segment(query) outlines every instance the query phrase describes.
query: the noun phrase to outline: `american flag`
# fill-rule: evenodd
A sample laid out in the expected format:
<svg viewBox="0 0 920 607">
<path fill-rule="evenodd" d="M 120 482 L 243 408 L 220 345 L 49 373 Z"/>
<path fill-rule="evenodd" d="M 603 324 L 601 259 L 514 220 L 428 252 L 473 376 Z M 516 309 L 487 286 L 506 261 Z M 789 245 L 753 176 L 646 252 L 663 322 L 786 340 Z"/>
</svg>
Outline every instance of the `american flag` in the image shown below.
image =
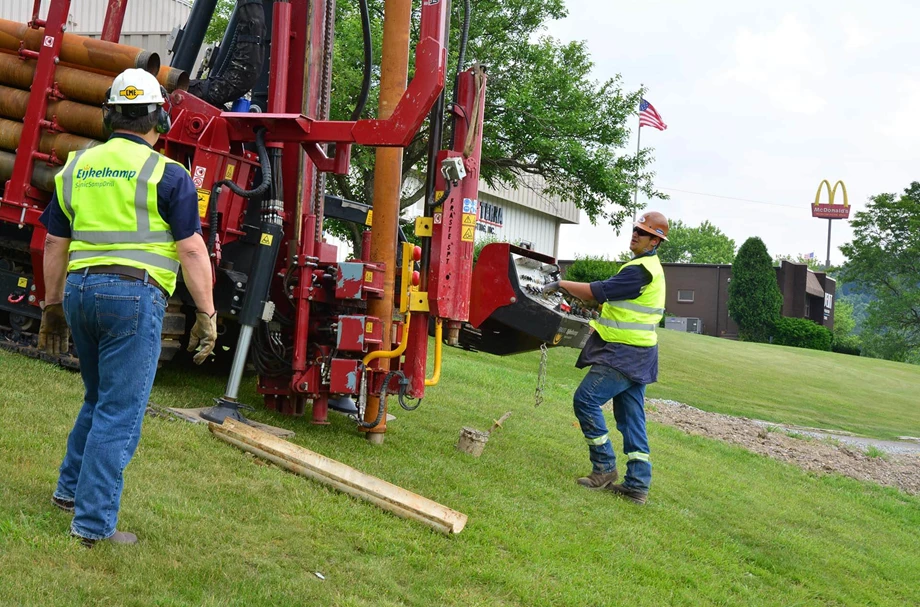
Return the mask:
<svg viewBox="0 0 920 607">
<path fill-rule="evenodd" d="M 639 127 L 646 126 L 650 126 L 662 131 L 666 129 L 667 125 L 663 121 L 655 109 L 649 102 L 641 98 L 639 116 Z"/>
<path fill-rule="evenodd" d="M 813 252 L 807 253 L 809 254 L 802 256 L 806 259 L 810 260 L 815 259 L 815 253 Z"/>
</svg>

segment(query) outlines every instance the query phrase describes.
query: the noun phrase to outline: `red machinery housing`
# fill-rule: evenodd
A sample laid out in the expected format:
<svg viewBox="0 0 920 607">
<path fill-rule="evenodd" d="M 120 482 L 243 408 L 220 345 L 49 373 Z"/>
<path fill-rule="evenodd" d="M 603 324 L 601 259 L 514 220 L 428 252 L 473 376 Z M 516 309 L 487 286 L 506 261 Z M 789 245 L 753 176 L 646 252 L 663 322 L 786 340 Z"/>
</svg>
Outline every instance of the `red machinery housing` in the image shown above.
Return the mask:
<svg viewBox="0 0 920 607">
<path fill-rule="evenodd" d="M 34 0 L 33 17 L 28 26 L 0 26 L 0 85 L 16 87 L 12 72 L 31 70 L 31 87 L 26 110 L 12 126 L 0 121 L 0 148 L 4 126 L 14 129 L 14 148 L 0 157 L 0 307 L 13 332 L 6 339 L 22 345 L 37 328 L 43 294 L 42 253 L 46 231 L 37 219 L 50 198 L 51 179 L 70 151 L 99 142 L 69 131 L 54 109 L 66 102 L 99 108 L 84 89 L 109 82 L 120 69 L 139 65 L 157 74 L 169 90 L 173 127 L 158 143 L 161 152 L 187 166 L 198 190 L 203 229 L 213 251 L 216 302 L 227 341 L 239 335 L 226 399 L 233 403 L 247 355 L 259 371 L 258 388 L 269 408 L 293 415 L 304 414 L 311 403 L 313 422 L 325 423 L 328 397 L 398 394 L 400 399 L 424 396 L 429 313 L 455 332 L 468 315 L 485 87 L 485 73 L 479 68 L 459 74 L 457 100 L 452 109 L 455 126 L 454 149 L 440 151 L 435 171 L 446 158 L 459 158 L 466 176 L 438 177 L 437 190 L 443 194 L 433 215 L 419 221 L 417 232 L 429 240 L 420 281 L 412 278 L 419 252 L 404 244 L 387 259 L 370 259 L 367 245 L 356 260 L 339 263 L 336 247 L 324 242 L 321 229 L 328 199 L 319 189 L 321 173 L 348 173 L 351 145 L 405 147 L 422 125 L 443 90 L 446 70 L 446 1 L 422 0 L 414 77 L 389 118 L 348 121 L 321 120 L 323 45 L 328 11 L 326 0 L 273 1 L 266 113 L 230 113 L 183 90 L 188 76 L 159 66 L 155 55 L 117 44 L 128 0 L 110 0 L 101 42 L 63 33 L 71 0 L 53 0 L 44 20 L 39 15 L 40 0 Z M 192 300 L 181 285 L 171 303 L 163 334 L 174 342 L 163 351 L 166 359 L 177 353 Z M 384 320 L 368 314 L 368 300 L 384 296 L 384 267 L 398 263 L 392 336 L 383 334 Z M 243 196 L 271 172 L 270 187 L 260 196 Z M 388 369 L 379 369 L 376 352 L 397 351 Z M 337 204 L 337 218 L 354 214 L 355 205 Z M 371 224 L 369 212 L 359 209 L 358 220 Z"/>
</svg>

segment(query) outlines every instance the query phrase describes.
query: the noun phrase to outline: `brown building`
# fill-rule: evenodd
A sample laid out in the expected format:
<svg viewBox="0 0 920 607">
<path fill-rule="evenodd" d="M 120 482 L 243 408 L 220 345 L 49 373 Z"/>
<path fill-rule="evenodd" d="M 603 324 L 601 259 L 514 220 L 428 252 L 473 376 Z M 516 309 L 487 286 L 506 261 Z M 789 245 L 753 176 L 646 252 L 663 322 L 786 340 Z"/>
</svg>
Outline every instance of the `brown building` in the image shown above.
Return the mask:
<svg viewBox="0 0 920 607">
<path fill-rule="evenodd" d="M 665 323 L 681 330 L 691 329 L 698 325 L 697 332 L 713 336 L 732 338 L 737 337 L 738 327 L 727 313 L 728 288 L 731 278 L 731 265 L 663 263 L 667 287 L 666 308 L 668 314 L 680 318 L 699 319 L 699 323 L 690 322 L 690 328 L 684 328 L 685 324 L 676 320 Z M 776 271 L 778 285 L 783 296 L 782 315 L 788 317 L 806 318 L 833 330 L 833 304 L 836 282 L 822 272 L 813 272 L 804 264 L 783 261 Z"/>
</svg>

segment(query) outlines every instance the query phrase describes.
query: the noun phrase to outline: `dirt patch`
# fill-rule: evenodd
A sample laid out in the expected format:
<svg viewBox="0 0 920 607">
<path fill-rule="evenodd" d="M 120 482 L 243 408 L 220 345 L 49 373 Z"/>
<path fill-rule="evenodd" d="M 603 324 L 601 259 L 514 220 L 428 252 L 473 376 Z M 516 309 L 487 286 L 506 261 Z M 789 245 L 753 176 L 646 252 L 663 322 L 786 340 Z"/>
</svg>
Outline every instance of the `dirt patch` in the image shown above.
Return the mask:
<svg viewBox="0 0 920 607">
<path fill-rule="evenodd" d="M 806 470 L 821 473 L 836 473 L 865 481 L 896 487 L 910 494 L 920 494 L 920 449 L 893 449 L 891 441 L 878 441 L 876 446 L 864 439 L 861 446 L 847 443 L 848 437 L 829 435 L 813 429 L 801 429 L 769 424 L 761 421 L 707 412 L 673 401 L 648 399 L 646 405 L 648 419 L 680 428 L 688 434 L 706 436 L 742 446 L 753 452 L 796 465 Z"/>
</svg>

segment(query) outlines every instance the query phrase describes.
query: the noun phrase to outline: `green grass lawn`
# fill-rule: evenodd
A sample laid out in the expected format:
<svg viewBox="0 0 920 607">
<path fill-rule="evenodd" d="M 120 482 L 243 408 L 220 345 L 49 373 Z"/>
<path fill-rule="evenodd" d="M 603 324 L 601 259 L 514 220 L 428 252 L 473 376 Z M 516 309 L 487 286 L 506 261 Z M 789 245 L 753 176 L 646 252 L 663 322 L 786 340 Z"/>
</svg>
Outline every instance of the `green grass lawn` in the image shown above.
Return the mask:
<svg viewBox="0 0 920 607">
<path fill-rule="evenodd" d="M 468 514 L 470 522 L 460 536 L 448 537 L 258 460 L 212 437 L 203 427 L 159 418 L 147 418 L 139 452 L 127 472 L 120 527 L 142 537 L 138 547 L 99 546 L 88 551 L 67 537 L 69 517 L 48 503 L 68 432 L 79 407 L 82 385 L 77 374 L 0 351 L 0 605 L 433 605 L 486 606 L 627 605 L 631 607 L 675 605 L 914 605 L 920 603 L 920 497 L 838 476 L 816 476 L 738 448 L 656 424 L 649 425 L 655 476 L 648 506 L 641 507 L 575 486 L 574 478 L 588 471 L 587 452 L 571 411 L 571 395 L 583 373 L 572 368 L 576 351 L 551 350 L 546 399 L 540 409 L 533 406 L 537 354 L 500 358 L 448 348 L 442 382 L 413 413 L 396 410 L 383 447 L 370 446 L 344 417 L 332 416 L 332 426 L 319 427 L 259 410 L 252 417 L 296 430 L 295 442 Z M 662 337 L 662 380 L 649 394 L 713 410 L 785 422 L 830 426 L 882 436 L 920 433 L 920 415 L 910 396 L 920 390 L 920 368 L 828 354 L 732 342 L 666 332 Z M 223 391 L 222 378 L 169 368 L 159 375 L 151 400 L 163 406 L 203 406 Z M 476 460 L 454 449 L 462 425 L 483 429 L 508 409 L 515 412 Z M 247 382 L 241 398 L 256 405 L 252 382 Z"/>
</svg>

